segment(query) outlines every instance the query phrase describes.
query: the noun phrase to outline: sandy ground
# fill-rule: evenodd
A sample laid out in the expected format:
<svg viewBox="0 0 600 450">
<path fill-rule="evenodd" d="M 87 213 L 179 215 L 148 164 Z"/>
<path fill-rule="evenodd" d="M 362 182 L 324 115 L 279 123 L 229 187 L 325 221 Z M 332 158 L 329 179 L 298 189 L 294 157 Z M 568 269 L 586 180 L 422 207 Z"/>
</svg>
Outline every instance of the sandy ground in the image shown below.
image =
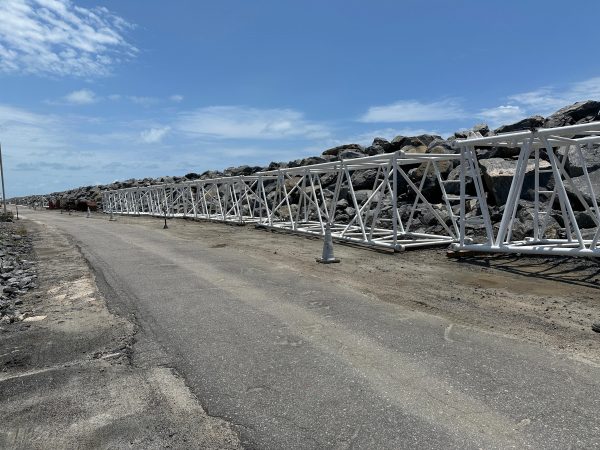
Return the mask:
<svg viewBox="0 0 600 450">
<path fill-rule="evenodd" d="M 459 259 L 448 258 L 445 248 L 413 250 L 402 253 L 386 253 L 340 244 L 335 244 L 335 255 L 341 259 L 341 264 L 321 265 L 314 261 L 322 252 L 322 242 L 317 239 L 257 229 L 253 225 L 239 226 L 179 219 L 171 219 L 167 231 L 184 239 L 209 241 L 214 248 L 232 246 L 244 253 L 251 253 L 276 262 L 283 262 L 337 283 L 349 285 L 382 301 L 394 303 L 449 319 L 456 326 L 472 327 L 549 347 L 573 358 L 600 365 L 600 334 L 591 330 L 592 323 L 600 321 L 600 261 L 580 258 L 505 256 L 501 255 L 464 257 Z M 155 218 L 119 216 L 117 221 L 143 227 L 162 228 L 163 220 Z"/>
<path fill-rule="evenodd" d="M 138 332 L 136 325 L 125 317 L 119 317 L 109 310 L 85 261 L 74 244 L 54 228 L 23 220 L 28 233 L 34 237 L 34 248 L 39 264 L 39 287 L 23 297 L 23 307 L 30 317 L 25 321 L 1 326 L 0 334 L 0 448 L 34 449 L 39 448 L 240 448 L 238 437 L 226 421 L 208 416 L 178 374 L 169 367 L 169 356 L 161 353 L 160 347 Z"/>
</svg>

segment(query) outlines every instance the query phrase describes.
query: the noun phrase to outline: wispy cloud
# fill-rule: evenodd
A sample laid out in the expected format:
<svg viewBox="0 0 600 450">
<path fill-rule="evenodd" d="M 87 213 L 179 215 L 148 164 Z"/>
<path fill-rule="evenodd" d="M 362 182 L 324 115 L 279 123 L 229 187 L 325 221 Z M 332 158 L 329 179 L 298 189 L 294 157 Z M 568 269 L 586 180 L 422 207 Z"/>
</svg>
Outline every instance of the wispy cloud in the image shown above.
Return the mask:
<svg viewBox="0 0 600 450">
<path fill-rule="evenodd" d="M 294 137 L 313 138 L 323 138 L 329 136 L 329 131 L 324 125 L 306 120 L 301 112 L 290 109 L 261 109 L 238 106 L 213 106 L 199 109 L 181 114 L 174 124 L 174 128 L 184 133 L 221 139 L 281 139 Z"/>
<path fill-rule="evenodd" d="M 93 77 L 107 75 L 114 65 L 137 54 L 137 49 L 125 40 L 124 34 L 133 27 L 130 23 L 103 7 L 89 9 L 75 5 L 69 0 L 1 0 L 0 6 L 0 71 L 8 72 L 42 74 L 58 76 Z"/>
<path fill-rule="evenodd" d="M 64 97 L 64 100 L 68 103 L 78 105 L 83 105 L 95 103 L 98 99 L 93 91 L 86 89 L 74 91 Z"/>
<path fill-rule="evenodd" d="M 533 110 L 542 115 L 547 115 L 562 107 L 575 102 L 590 99 L 600 99 L 600 77 L 595 77 L 586 80 L 572 83 L 565 86 L 548 86 L 537 89 L 533 91 L 516 94 L 509 97 L 509 100 L 516 104 L 521 105 L 529 110 Z"/>
<path fill-rule="evenodd" d="M 140 133 L 140 137 L 143 142 L 148 144 L 152 144 L 160 142 L 169 131 L 171 127 L 168 126 L 164 127 L 156 128 L 152 128 L 144 130 Z"/>
<path fill-rule="evenodd" d="M 448 99 L 428 103 L 415 100 L 402 100 L 391 104 L 379 106 L 373 106 L 359 119 L 361 122 L 374 123 L 422 122 L 451 120 L 464 118 L 466 115 L 459 101 L 455 99 Z"/>
<path fill-rule="evenodd" d="M 148 107 L 156 104 L 160 102 L 160 99 L 155 97 L 145 96 L 128 96 L 127 98 L 132 102 L 141 106 Z"/>
<path fill-rule="evenodd" d="M 183 101 L 184 97 L 182 95 L 176 94 L 175 95 L 171 95 L 169 98 L 172 102 L 179 103 L 182 101 Z"/>
<path fill-rule="evenodd" d="M 564 106 L 589 99 L 600 100 L 600 76 L 564 85 L 550 86 L 541 87 L 534 90 L 508 96 L 504 105 L 481 110 L 476 116 L 487 121 L 493 128 L 503 124 L 513 123 L 529 116 L 536 115 L 548 116 Z"/>
<path fill-rule="evenodd" d="M 514 105 L 502 105 L 497 107 L 481 110 L 477 117 L 486 121 L 490 126 L 495 127 L 504 124 L 514 123 L 526 117 L 527 113 L 522 107 Z"/>
</svg>

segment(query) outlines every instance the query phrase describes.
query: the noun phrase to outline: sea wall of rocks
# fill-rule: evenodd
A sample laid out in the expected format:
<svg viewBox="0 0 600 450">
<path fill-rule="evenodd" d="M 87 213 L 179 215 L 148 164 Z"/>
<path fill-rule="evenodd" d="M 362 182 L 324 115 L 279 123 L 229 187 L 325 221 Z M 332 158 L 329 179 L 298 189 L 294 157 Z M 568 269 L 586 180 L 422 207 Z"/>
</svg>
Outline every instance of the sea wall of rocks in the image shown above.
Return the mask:
<svg viewBox="0 0 600 450">
<path fill-rule="evenodd" d="M 377 136 L 367 148 L 357 144 L 347 144 L 324 150 L 321 155 L 285 162 L 271 162 L 268 166 L 262 167 L 245 165 L 220 171 L 207 171 L 200 174 L 192 172 L 181 177 L 171 176 L 156 178 L 132 179 L 105 185 L 81 187 L 67 191 L 46 194 L 46 198 L 53 200 L 56 207 L 85 210 L 88 206 L 101 208 L 101 195 L 103 190 L 108 190 L 225 176 L 248 175 L 261 171 L 314 164 L 343 158 L 347 159 L 393 152 L 400 150 L 412 153 L 454 153 L 453 140 L 466 138 L 474 132 L 484 136 L 513 131 L 561 126 L 591 122 L 600 120 L 600 101 L 589 100 L 564 107 L 547 117 L 535 116 L 492 130 L 485 124 L 479 124 L 468 130 L 461 130 L 446 139 L 436 135 L 397 136 L 390 141 Z M 481 147 L 476 150 L 494 220 L 499 220 L 512 181 L 519 149 L 500 147 Z M 525 180 L 518 217 L 523 234 L 531 229 L 532 224 L 530 220 L 533 196 L 533 164 Z M 575 184 L 583 187 L 582 166 L 575 153 L 566 148 L 558 150 L 567 156 L 565 167 Z M 353 176 L 353 186 L 359 196 L 369 196 L 376 171 L 362 171 Z M 600 186 L 600 149 L 596 147 L 586 153 L 586 162 L 594 184 Z M 433 178 L 423 186 L 431 203 L 441 202 L 441 193 Z M 342 195 L 337 205 L 336 220 L 343 221 L 345 216 L 352 217 L 351 207 Z M 448 180 L 458 181 L 459 172 L 455 164 L 448 163 L 442 168 L 442 175 Z M 409 169 L 408 174 L 413 181 L 421 180 L 423 167 L 416 166 Z M 432 219 L 426 210 L 417 217 L 426 229 Z M 321 181 L 325 189 L 333 190 L 335 179 L 324 176 Z M 552 178 L 547 174 L 541 181 L 542 188 L 551 189 Z M 30 204 L 40 199 L 36 195 L 17 199 L 21 203 Z M 578 211 L 584 225 L 594 226 L 593 219 L 585 217 L 585 212 Z M 448 193 L 458 194 L 458 183 L 446 185 Z M 555 229 L 560 229 L 560 215 L 557 211 L 553 217 Z M 576 207 L 578 202 L 575 195 L 571 192 Z"/>
<path fill-rule="evenodd" d="M 25 319 L 28 313 L 27 306 L 23 304 L 21 297 L 26 293 L 37 286 L 37 270 L 35 265 L 31 238 L 27 233 L 24 227 L 15 222 L 0 222 L 0 326 Z"/>
</svg>

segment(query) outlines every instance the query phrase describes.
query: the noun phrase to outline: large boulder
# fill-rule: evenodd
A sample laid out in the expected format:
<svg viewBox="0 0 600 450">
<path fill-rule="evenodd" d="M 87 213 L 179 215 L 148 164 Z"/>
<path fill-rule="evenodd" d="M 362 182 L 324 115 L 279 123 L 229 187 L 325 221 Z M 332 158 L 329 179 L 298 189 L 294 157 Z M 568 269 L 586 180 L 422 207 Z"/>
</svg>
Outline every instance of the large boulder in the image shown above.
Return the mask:
<svg viewBox="0 0 600 450">
<path fill-rule="evenodd" d="M 442 140 L 442 137 L 438 135 L 423 134 L 415 137 L 421 142 L 427 146 L 433 141 L 436 140 Z"/>
<path fill-rule="evenodd" d="M 534 129 L 539 128 L 544 126 L 545 120 L 543 116 L 536 115 L 522 120 L 510 125 L 505 125 L 498 128 L 494 131 L 495 134 Z"/>
<path fill-rule="evenodd" d="M 367 156 L 364 152 L 356 150 L 345 149 L 338 154 L 339 159 L 350 159 L 361 158 Z"/>
<path fill-rule="evenodd" d="M 565 162 L 565 168 L 570 177 L 577 177 L 583 175 L 583 163 L 575 147 L 576 146 L 570 146 L 567 152 L 567 159 Z M 591 148 L 583 147 L 582 149 L 582 153 L 588 172 L 592 172 L 600 169 L 600 148 L 596 147 Z"/>
<path fill-rule="evenodd" d="M 376 137 L 371 145 L 365 149 L 365 153 L 369 155 L 374 155 L 393 152 L 392 148 L 392 144 L 385 139 Z"/>
<path fill-rule="evenodd" d="M 490 158 L 479 162 L 482 172 L 483 180 L 486 186 L 487 191 L 492 194 L 492 198 L 496 205 L 502 205 L 506 203 L 510 188 L 514 178 L 517 162 L 513 160 L 507 160 L 500 158 Z M 521 198 L 531 198 L 535 183 L 534 176 L 534 172 L 535 166 L 533 161 L 530 161 L 527 166 L 526 173 L 521 194 Z M 540 186 L 545 187 L 551 179 L 551 173 L 542 173 L 540 176 Z M 546 161 L 540 160 L 540 169 L 546 169 L 550 168 L 550 164 Z"/>
<path fill-rule="evenodd" d="M 321 153 L 325 155 L 337 156 L 342 152 L 346 150 L 358 151 L 359 152 L 364 152 L 364 147 L 358 144 L 346 144 L 338 146 L 326 150 Z"/>
<path fill-rule="evenodd" d="M 546 119 L 543 126 L 546 128 L 559 127 L 569 125 L 592 122 L 592 121 L 600 119 L 600 102 L 591 100 L 578 102 L 560 109 L 548 117 Z"/>
<path fill-rule="evenodd" d="M 393 152 L 401 149 L 406 146 L 412 146 L 416 147 L 423 146 L 427 147 L 427 144 L 419 139 L 419 137 L 414 136 L 410 137 L 398 135 L 391 141 L 391 145 L 390 152 Z"/>
<path fill-rule="evenodd" d="M 261 171 L 263 167 L 255 166 L 241 165 L 243 166 L 233 167 L 227 168 L 224 172 L 225 176 L 246 176 Z"/>
<path fill-rule="evenodd" d="M 355 190 L 368 189 L 372 189 L 374 183 L 377 176 L 377 169 L 369 169 L 365 170 L 357 170 L 351 175 L 352 185 Z"/>
<path fill-rule="evenodd" d="M 421 143 L 417 145 L 414 145 L 411 144 L 403 146 L 400 150 L 405 153 L 427 153 L 427 146 Z"/>
<path fill-rule="evenodd" d="M 584 199 L 591 208 L 592 205 L 592 194 L 590 190 L 585 176 L 572 178 L 573 184 L 576 186 L 572 187 L 571 183 L 565 182 L 565 188 L 575 207 L 581 208 L 580 203 L 577 199 L 576 191 L 578 190 L 582 195 Z M 599 206 L 600 204 L 600 170 L 597 170 L 589 174 L 591 184 L 594 191 L 594 195 Z"/>
</svg>

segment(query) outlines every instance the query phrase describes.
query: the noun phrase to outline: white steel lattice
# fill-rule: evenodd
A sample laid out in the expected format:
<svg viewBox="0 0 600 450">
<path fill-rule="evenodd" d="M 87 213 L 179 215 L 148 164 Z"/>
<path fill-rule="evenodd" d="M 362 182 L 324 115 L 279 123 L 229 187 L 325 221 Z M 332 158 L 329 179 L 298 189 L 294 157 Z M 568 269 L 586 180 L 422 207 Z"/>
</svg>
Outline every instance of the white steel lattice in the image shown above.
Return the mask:
<svg viewBox="0 0 600 450">
<path fill-rule="evenodd" d="M 227 177 L 107 191 L 103 192 L 103 205 L 105 213 L 159 215 L 241 223 L 255 223 L 257 226 L 303 234 L 324 235 L 326 223 L 330 223 L 333 239 L 376 247 L 388 248 L 399 251 L 413 247 L 449 244 L 459 239 L 459 223 L 452 206 L 452 196 L 447 196 L 439 165 L 452 163 L 461 159 L 467 163 L 470 156 L 454 154 L 408 154 L 397 152 L 387 154 L 263 172 L 248 176 Z M 418 230 L 417 214 L 422 211 L 428 211 L 437 226 L 437 233 L 426 233 Z M 441 204 L 432 204 L 424 191 L 424 185 L 434 183 L 441 194 Z M 335 209 L 343 198 L 347 200 L 346 216 L 341 220 Z M 373 182 L 368 189 L 357 191 L 358 180 L 365 181 Z M 408 169 L 419 167 L 418 180 L 408 174 Z M 397 199 L 403 197 L 403 204 Z"/>
<path fill-rule="evenodd" d="M 462 164 L 459 223 L 460 227 L 460 240 L 453 247 L 460 250 L 507 253 L 568 255 L 573 256 L 600 256 L 598 245 L 600 237 L 600 212 L 596 195 L 600 192 L 599 182 L 593 183 L 586 164 L 585 151 L 592 151 L 592 145 L 600 143 L 600 122 L 509 133 L 488 137 L 477 137 L 455 141 L 455 147 L 460 150 L 463 161 L 475 161 L 475 147 L 507 147 L 520 149 L 515 171 L 500 223 L 496 232 L 490 219 L 484 187 L 477 166 L 473 178 L 476 189 L 475 199 L 479 202 L 482 214 L 480 218 L 485 230 L 485 243 L 472 243 L 466 240 L 465 226 L 471 218 L 467 217 L 465 205 L 468 197 L 465 193 L 469 164 Z M 533 167 L 534 181 L 533 228 L 530 234 L 523 239 L 515 240 L 513 236 L 515 229 L 517 211 L 522 193 L 526 174 Z M 578 160 L 583 173 L 575 183 L 564 167 L 569 153 Z M 558 238 L 547 236 L 551 215 L 561 219 L 565 235 Z M 594 222 L 594 227 L 585 229 L 578 221 L 577 208 Z M 545 187 L 540 184 L 541 174 L 549 174 L 551 181 Z M 548 161 L 542 167 L 539 161 Z M 552 211 L 557 202 L 558 210 Z"/>
</svg>

